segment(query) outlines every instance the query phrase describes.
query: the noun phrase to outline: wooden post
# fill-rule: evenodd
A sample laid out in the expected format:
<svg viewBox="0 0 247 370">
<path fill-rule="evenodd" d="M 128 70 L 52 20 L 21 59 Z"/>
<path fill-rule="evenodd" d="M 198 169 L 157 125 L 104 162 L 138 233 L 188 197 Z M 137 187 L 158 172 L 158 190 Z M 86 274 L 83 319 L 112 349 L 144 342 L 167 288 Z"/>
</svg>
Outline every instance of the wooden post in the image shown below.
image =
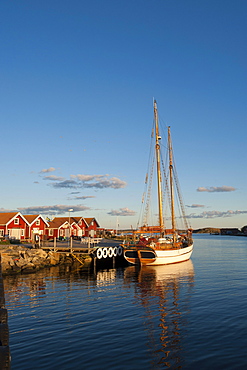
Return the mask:
<svg viewBox="0 0 247 370">
<path fill-rule="evenodd" d="M 70 236 L 70 253 L 72 253 L 72 244 L 73 244 L 72 240 L 72 236 Z"/>
<path fill-rule="evenodd" d="M 97 257 L 95 256 L 93 256 L 94 266 L 94 274 L 96 274 L 96 263 Z"/>
</svg>

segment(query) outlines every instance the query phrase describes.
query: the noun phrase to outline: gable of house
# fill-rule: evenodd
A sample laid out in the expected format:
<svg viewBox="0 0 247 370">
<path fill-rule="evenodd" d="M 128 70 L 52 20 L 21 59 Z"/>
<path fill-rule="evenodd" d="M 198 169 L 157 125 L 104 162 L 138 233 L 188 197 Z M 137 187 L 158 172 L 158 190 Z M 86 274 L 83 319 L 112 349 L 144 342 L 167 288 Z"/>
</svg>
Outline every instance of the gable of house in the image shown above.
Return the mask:
<svg viewBox="0 0 247 370">
<path fill-rule="evenodd" d="M 84 218 L 85 221 L 89 228 L 90 228 L 94 227 L 92 228 L 96 229 L 100 226 L 95 218 Z"/>
<path fill-rule="evenodd" d="M 28 237 L 32 239 L 34 238 L 34 234 L 43 235 L 45 234 L 45 229 L 49 226 L 48 222 L 44 219 L 42 215 L 37 215 L 24 215 L 25 219 L 28 221 L 29 227 L 29 233 Z"/>
<path fill-rule="evenodd" d="M 56 217 L 51 221 L 50 220 L 49 225 L 47 229 L 46 228 L 46 233 L 48 237 L 68 237 L 69 235 L 69 218 L 67 217 Z"/>
<path fill-rule="evenodd" d="M 18 239 L 23 239 L 27 238 L 28 234 L 28 228 L 29 226 L 27 221 L 24 217 L 20 212 L 11 212 L 7 213 L 0 213 L 0 236 L 8 235 L 10 237 Z"/>
</svg>

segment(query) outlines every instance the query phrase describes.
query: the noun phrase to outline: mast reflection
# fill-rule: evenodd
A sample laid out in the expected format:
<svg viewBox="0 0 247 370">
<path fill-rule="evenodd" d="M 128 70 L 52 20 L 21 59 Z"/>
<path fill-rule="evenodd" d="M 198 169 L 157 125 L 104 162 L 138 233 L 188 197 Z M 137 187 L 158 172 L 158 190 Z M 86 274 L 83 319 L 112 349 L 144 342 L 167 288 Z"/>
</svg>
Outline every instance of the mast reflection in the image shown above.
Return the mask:
<svg viewBox="0 0 247 370">
<path fill-rule="evenodd" d="M 194 270 L 192 261 L 189 260 L 185 262 L 171 265 L 155 266 L 148 266 L 140 268 L 133 266 L 126 268 L 125 273 L 125 282 L 129 281 L 135 282 L 135 303 L 140 303 L 145 309 L 144 325 L 147 331 L 148 339 L 148 345 L 152 358 L 151 367 L 156 369 L 161 368 L 183 369 L 183 345 L 186 335 L 186 328 L 188 324 L 187 316 L 190 309 L 190 299 L 194 284 Z"/>
</svg>

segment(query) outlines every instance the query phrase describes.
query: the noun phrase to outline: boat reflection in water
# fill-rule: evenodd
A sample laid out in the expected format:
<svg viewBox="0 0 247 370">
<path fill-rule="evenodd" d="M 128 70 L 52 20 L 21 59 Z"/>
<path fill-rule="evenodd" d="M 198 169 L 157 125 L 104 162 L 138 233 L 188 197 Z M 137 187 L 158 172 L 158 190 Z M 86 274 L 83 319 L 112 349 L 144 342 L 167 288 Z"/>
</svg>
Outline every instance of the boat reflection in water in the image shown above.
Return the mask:
<svg viewBox="0 0 247 370">
<path fill-rule="evenodd" d="M 147 266 L 140 268 L 132 266 L 125 269 L 125 282 L 135 282 L 136 289 L 135 294 L 136 303 L 141 303 L 145 310 L 145 318 L 144 323 L 148 336 L 148 344 L 152 357 L 152 368 L 168 368 L 179 369 L 183 367 L 183 358 L 184 346 L 186 339 L 186 328 L 188 325 L 187 315 L 190 310 L 190 293 L 193 289 L 194 283 L 194 270 L 192 260 L 172 265 L 154 266 Z"/>
</svg>

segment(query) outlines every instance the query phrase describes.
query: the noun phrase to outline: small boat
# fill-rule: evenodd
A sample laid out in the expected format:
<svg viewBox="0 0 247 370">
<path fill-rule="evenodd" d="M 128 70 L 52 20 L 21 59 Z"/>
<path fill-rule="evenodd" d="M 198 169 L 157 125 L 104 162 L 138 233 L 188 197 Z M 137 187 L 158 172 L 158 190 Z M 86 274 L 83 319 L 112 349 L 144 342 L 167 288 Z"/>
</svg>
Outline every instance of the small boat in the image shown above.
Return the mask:
<svg viewBox="0 0 247 370">
<path fill-rule="evenodd" d="M 173 151 L 171 139 L 170 127 L 168 127 L 167 138 L 167 143 L 168 159 L 167 168 L 165 168 L 161 150 L 161 140 L 158 116 L 157 104 L 154 100 L 154 125 L 153 136 L 154 160 L 149 176 L 147 173 L 145 182 L 147 185 L 148 189 L 144 196 L 146 205 L 142 222 L 142 226 L 133 232 L 132 239 L 124 241 L 122 245 L 125 259 L 131 264 L 150 265 L 162 265 L 183 262 L 190 259 L 193 249 L 192 230 L 188 225 L 186 218 L 180 190 L 174 164 Z M 146 217 L 149 213 L 149 209 L 151 189 L 153 178 L 154 167 L 156 167 L 157 196 L 158 214 L 158 224 L 151 227 Z M 179 219 L 184 219 L 184 224 L 183 228 L 177 228 L 177 220 L 175 216 L 175 208 L 179 210 L 180 214 Z M 164 217 L 163 212 L 165 199 L 169 203 L 170 213 L 169 217 Z M 179 205 L 175 205 L 175 194 L 176 192 Z M 164 193 L 167 194 L 164 200 Z"/>
</svg>

